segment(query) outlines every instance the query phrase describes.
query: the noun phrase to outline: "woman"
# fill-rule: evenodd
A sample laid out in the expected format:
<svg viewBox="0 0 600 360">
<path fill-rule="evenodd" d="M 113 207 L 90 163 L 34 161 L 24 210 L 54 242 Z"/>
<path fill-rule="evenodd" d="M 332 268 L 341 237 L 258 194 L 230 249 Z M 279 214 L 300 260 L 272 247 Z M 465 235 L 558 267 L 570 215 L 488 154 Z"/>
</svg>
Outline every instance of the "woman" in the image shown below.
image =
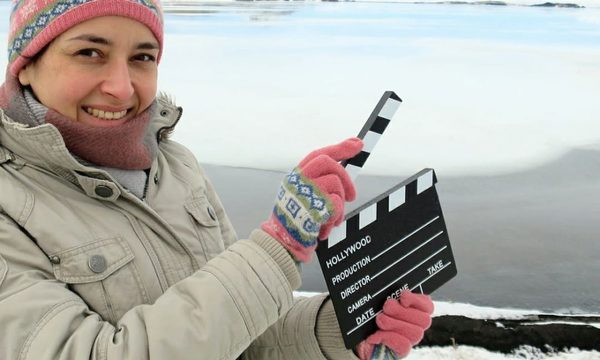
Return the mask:
<svg viewBox="0 0 600 360">
<path fill-rule="evenodd" d="M 309 260 L 317 243 L 342 219 L 344 202 L 355 198 L 354 186 L 339 162 L 358 154 L 363 143 L 355 138 L 311 153 L 284 179 L 271 216 L 245 240 L 236 241 L 236 235 L 209 180 L 188 150 L 168 139 L 183 111 L 164 97 L 156 97 L 157 71 L 163 48 L 163 26 L 160 5 L 150 0 L 22 0 L 14 2 L 9 35 L 9 64 L 0 97 L 0 321 L 4 330 L 0 340 L 0 359 L 342 359 L 405 356 L 429 325 L 433 306 L 428 296 L 404 293 L 399 300 L 389 300 L 377 320 L 380 329 L 351 351 L 344 348 L 331 303 L 326 295 L 294 300 L 291 292 L 301 284 L 298 263 Z"/>
</svg>

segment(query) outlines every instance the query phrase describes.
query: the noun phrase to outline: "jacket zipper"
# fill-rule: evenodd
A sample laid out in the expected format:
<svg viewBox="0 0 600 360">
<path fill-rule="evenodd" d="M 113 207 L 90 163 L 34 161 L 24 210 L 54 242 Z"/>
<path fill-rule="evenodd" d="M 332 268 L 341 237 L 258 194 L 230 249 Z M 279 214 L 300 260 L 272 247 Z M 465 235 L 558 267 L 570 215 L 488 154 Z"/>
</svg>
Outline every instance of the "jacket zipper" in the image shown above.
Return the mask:
<svg viewBox="0 0 600 360">
<path fill-rule="evenodd" d="M 149 241 L 146 236 L 139 222 L 136 218 L 126 212 L 125 215 L 131 223 L 135 233 L 136 233 L 149 258 L 152 263 L 155 274 L 160 286 L 163 293 L 167 290 L 169 286 L 163 270 L 157 255 Z"/>
</svg>

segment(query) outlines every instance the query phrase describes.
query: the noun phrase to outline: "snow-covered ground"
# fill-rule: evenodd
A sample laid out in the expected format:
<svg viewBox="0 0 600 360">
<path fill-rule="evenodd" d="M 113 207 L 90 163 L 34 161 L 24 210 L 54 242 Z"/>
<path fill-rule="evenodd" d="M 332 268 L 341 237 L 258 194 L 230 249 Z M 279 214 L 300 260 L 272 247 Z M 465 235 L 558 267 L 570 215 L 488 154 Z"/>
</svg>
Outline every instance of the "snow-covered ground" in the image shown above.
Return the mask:
<svg viewBox="0 0 600 360">
<path fill-rule="evenodd" d="M 546 353 L 537 348 L 527 346 L 523 346 L 511 354 L 503 354 L 476 347 L 461 345 L 454 347 L 450 346 L 444 347 L 420 347 L 415 349 L 412 353 L 409 359 L 459 359 L 463 360 L 482 359 L 490 360 L 503 359 L 523 359 L 532 360 L 536 359 L 577 360 L 596 360 L 600 359 L 600 352 L 594 351 L 582 351 L 575 348 L 565 351 Z M 434 316 L 449 315 L 460 315 L 476 319 L 522 319 L 529 315 L 544 313 L 536 310 L 512 309 L 506 309 L 500 308 L 475 306 L 470 304 L 445 302 L 437 301 L 435 304 L 435 311 Z M 588 325 L 600 328 L 600 323 L 592 323 Z M 563 315 L 567 316 L 569 314 L 561 314 L 555 313 L 552 315 Z M 557 321 L 551 323 L 565 323 Z M 552 322 L 545 322 L 545 324 Z"/>
<path fill-rule="evenodd" d="M 541 315 L 548 314 L 569 316 L 573 314 L 552 313 L 531 309 L 501 308 L 485 306 L 481 306 L 465 303 L 441 301 L 435 301 L 435 310 L 433 316 L 454 315 L 465 316 L 474 319 L 511 319 L 513 320 L 524 319 L 532 315 Z M 300 296 L 309 297 L 319 294 L 316 292 L 296 291 L 294 296 Z M 588 316 L 597 317 L 597 314 L 586 314 L 580 313 L 576 315 L 582 317 Z M 596 327 L 600 329 L 600 323 L 589 323 L 589 325 Z"/>
<path fill-rule="evenodd" d="M 577 349 L 552 353 L 544 353 L 538 349 L 527 347 L 523 347 L 511 354 L 504 354 L 487 351 L 488 350 L 469 346 L 459 345 L 455 347 L 419 347 L 413 350 L 407 358 L 407 360 L 476 360 L 480 359 L 491 360 L 505 360 L 509 359 L 520 360 L 540 360 L 544 359 L 559 360 L 596 360 L 600 359 L 600 353 L 595 351 L 581 351 Z"/>
<path fill-rule="evenodd" d="M 508 359 L 533 360 L 549 359 L 556 360 L 600 360 L 600 352 L 594 351 L 583 351 L 574 348 L 566 351 L 544 353 L 539 349 L 527 346 L 523 346 L 511 354 L 504 354 L 490 351 L 481 348 L 457 344 L 456 346 L 432 347 L 420 346 L 412 350 L 407 360 L 474 360 L 478 359 L 493 360 L 504 360 Z M 435 301 L 435 311 L 433 316 L 452 315 L 460 315 L 475 319 L 522 319 L 528 315 L 543 314 L 543 312 L 536 310 L 514 309 L 474 306 L 470 304 Z M 295 296 L 315 296 L 315 292 L 295 292 Z M 590 324 L 599 328 L 600 324 Z"/>
</svg>

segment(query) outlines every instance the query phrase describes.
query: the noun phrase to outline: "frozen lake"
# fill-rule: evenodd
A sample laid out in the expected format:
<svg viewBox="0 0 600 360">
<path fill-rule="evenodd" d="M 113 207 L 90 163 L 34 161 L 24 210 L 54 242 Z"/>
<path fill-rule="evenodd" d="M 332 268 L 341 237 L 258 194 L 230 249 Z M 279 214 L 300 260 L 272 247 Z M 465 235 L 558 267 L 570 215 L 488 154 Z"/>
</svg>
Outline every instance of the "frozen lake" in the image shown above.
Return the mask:
<svg viewBox="0 0 600 360">
<path fill-rule="evenodd" d="M 592 1 L 581 2 L 589 8 L 579 9 L 361 2 L 209 2 L 165 7 L 178 12 L 166 14 L 166 47 L 160 70 L 160 88 L 173 95 L 185 111 L 174 137 L 189 146 L 203 163 L 216 165 L 208 168 L 242 237 L 267 215 L 281 174 L 224 167 L 229 166 L 282 171 L 290 169 L 308 151 L 356 134 L 384 90 L 393 90 L 405 101 L 365 168 L 358 187 L 364 201 L 425 167 L 434 167 L 439 178 L 438 188 L 459 270 L 459 276 L 435 294 L 437 298 L 485 305 L 600 312 L 599 260 L 600 171 L 600 8 Z M 314 263 L 306 268 L 304 290 L 324 290 Z M 10 2 L 0 1 L 0 40 L 5 42 Z M 0 66 L 6 66 L 4 49 Z"/>
<path fill-rule="evenodd" d="M 162 70 L 161 88 L 173 93 L 187 111 L 178 136 L 193 147 L 203 160 L 210 163 L 285 170 L 310 149 L 355 134 L 384 90 L 393 90 L 405 101 L 396 118 L 398 125 L 389 128 L 365 170 L 372 174 L 406 174 L 428 165 L 444 175 L 504 173 L 539 165 L 557 158 L 572 148 L 597 147 L 600 142 L 600 124 L 597 120 L 600 104 L 600 8 L 572 9 L 518 7 L 345 2 L 337 3 L 307 2 L 235 2 L 210 4 L 200 8 L 204 13 L 185 16 L 167 15 L 167 47 Z M 251 140 L 251 152 L 243 148 Z"/>
<path fill-rule="evenodd" d="M 360 2 L 245 2 L 220 1 L 165 5 L 166 15 L 166 47 L 160 71 L 160 89 L 174 95 L 185 111 L 185 120 L 180 124 L 177 139 L 189 145 L 204 163 L 286 170 L 309 150 L 355 134 L 384 90 L 393 90 L 405 101 L 396 117 L 398 124 L 389 128 L 365 170 L 368 174 L 397 175 L 415 172 L 425 166 L 433 167 L 442 175 L 488 175 L 523 170 L 557 159 L 574 148 L 600 148 L 600 101 L 600 2 L 584 0 L 585 9 L 542 8 L 519 6 L 455 5 Z M 0 40 L 5 42 L 10 2 L 0 1 Z M 0 66 L 4 67 L 7 56 L 0 56 Z"/>
</svg>

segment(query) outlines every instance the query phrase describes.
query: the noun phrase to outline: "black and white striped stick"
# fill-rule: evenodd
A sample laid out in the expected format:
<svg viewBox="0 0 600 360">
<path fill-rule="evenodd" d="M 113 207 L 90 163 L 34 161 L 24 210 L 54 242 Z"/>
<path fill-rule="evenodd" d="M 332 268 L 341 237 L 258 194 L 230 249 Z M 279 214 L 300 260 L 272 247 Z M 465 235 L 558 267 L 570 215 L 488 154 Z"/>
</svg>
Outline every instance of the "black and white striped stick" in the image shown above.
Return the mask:
<svg viewBox="0 0 600 360">
<path fill-rule="evenodd" d="M 382 96 L 357 136 L 364 141 L 364 146 L 361 152 L 352 158 L 342 162 L 342 164 L 346 169 L 349 174 L 351 179 L 355 180 L 377 143 L 393 117 L 402 101 L 393 91 L 386 91 Z M 328 243 L 330 247 L 345 238 L 345 222 L 340 226 L 333 229 L 330 234 Z"/>
<path fill-rule="evenodd" d="M 364 141 L 364 145 L 363 150 L 356 156 L 346 161 L 342 162 L 353 181 L 358 175 L 372 151 L 390 122 L 395 113 L 402 101 L 393 91 L 386 91 L 381 98 L 358 135 L 356 136 Z"/>
</svg>

